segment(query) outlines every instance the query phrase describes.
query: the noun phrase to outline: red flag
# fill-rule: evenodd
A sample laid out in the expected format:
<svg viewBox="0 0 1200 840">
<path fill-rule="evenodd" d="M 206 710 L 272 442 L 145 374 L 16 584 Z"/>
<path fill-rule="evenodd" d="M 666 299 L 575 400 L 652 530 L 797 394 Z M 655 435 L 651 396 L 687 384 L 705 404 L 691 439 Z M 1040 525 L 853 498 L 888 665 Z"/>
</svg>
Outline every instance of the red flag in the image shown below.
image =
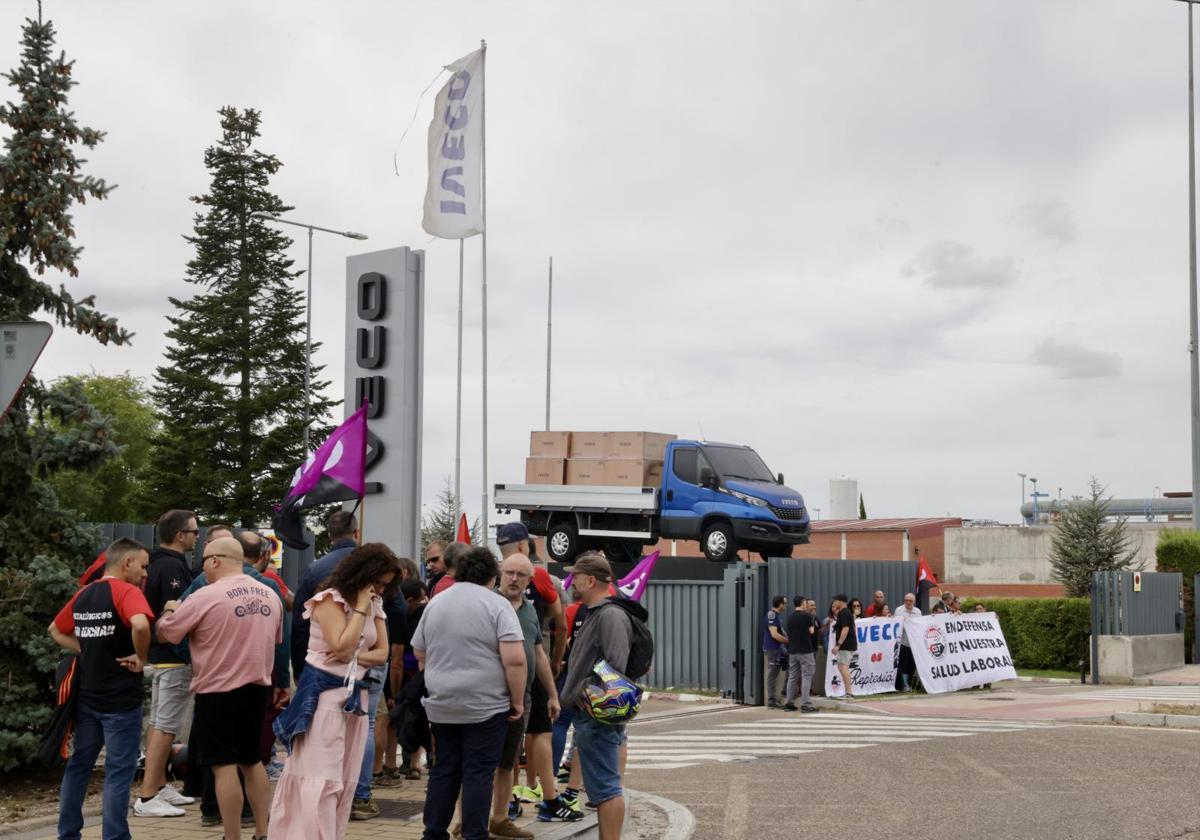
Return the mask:
<svg viewBox="0 0 1200 840">
<path fill-rule="evenodd" d="M 919 591 L 922 585 L 933 587 L 941 587 L 923 555 L 919 556 L 919 565 L 917 579 L 917 586 Z"/>
<path fill-rule="evenodd" d="M 456 535 L 455 540 L 466 544 L 471 544 L 471 537 L 465 513 L 461 513 Z"/>
</svg>

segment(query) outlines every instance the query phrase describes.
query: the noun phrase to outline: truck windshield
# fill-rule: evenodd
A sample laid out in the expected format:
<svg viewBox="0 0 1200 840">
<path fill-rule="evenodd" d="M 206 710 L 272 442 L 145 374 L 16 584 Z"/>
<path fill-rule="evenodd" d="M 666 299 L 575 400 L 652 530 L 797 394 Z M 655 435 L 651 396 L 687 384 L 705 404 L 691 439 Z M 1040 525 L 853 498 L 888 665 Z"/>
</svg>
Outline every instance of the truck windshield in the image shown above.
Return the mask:
<svg viewBox="0 0 1200 840">
<path fill-rule="evenodd" d="M 704 448 L 704 452 L 712 462 L 719 475 L 726 478 L 760 481 L 775 483 L 776 479 L 756 452 L 750 449 L 718 447 L 709 446 Z"/>
</svg>

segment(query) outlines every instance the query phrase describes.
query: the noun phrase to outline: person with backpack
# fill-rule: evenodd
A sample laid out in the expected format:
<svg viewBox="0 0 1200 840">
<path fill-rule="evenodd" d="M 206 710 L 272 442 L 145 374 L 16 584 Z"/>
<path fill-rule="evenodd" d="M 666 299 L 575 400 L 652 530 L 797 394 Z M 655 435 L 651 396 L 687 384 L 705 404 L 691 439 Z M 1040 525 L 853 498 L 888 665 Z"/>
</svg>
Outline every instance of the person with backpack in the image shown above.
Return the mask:
<svg viewBox="0 0 1200 840">
<path fill-rule="evenodd" d="M 625 811 L 618 752 L 625 739 L 625 724 L 636 712 L 641 692 L 609 691 L 600 703 L 597 691 L 588 691 L 595 673 L 607 682 L 613 673 L 626 682 L 642 677 L 648 672 L 653 653 L 653 643 L 645 623 L 649 613 L 640 604 L 629 599 L 610 597 L 609 588 L 614 578 L 610 565 L 601 553 L 589 551 L 580 555 L 570 569 L 577 600 L 588 609 L 587 617 L 573 639 L 569 667 L 562 694 L 562 703 L 583 710 L 574 718 L 576 755 L 581 764 L 584 784 L 590 801 L 598 805 L 599 840 L 616 840 L 620 837 Z"/>
</svg>

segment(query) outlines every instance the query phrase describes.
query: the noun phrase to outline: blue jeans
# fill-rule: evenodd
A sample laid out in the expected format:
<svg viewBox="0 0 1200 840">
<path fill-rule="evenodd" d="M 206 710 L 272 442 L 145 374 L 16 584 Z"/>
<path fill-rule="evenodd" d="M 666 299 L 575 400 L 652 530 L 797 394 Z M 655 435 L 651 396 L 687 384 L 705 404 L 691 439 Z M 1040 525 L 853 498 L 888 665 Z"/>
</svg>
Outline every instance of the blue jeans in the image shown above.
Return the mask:
<svg viewBox="0 0 1200 840">
<path fill-rule="evenodd" d="M 132 783 L 140 750 L 142 711 L 141 705 L 125 712 L 106 713 L 96 712 L 79 703 L 76 710 L 76 727 L 73 753 L 66 764 L 61 785 L 58 836 L 61 840 L 79 840 L 84 823 L 82 809 L 90 777 L 102 747 L 106 749 L 106 760 L 102 810 L 103 840 L 130 840 L 128 816 Z"/>
<path fill-rule="evenodd" d="M 466 724 L 447 724 L 431 723 L 433 742 L 433 767 L 430 773 L 425 801 L 423 840 L 449 840 L 448 830 L 461 790 L 462 796 L 462 827 L 464 840 L 488 840 L 493 778 L 497 769 L 508 728 L 507 712 L 501 712 L 478 723 Z"/>
<path fill-rule="evenodd" d="M 619 769 L 619 751 L 624 738 L 624 727 L 611 725 L 598 722 L 586 714 L 579 714 L 574 722 L 575 728 L 576 759 L 580 761 L 584 784 L 590 801 L 600 804 L 623 794 Z"/>
<path fill-rule="evenodd" d="M 554 722 L 552 730 L 552 772 L 557 773 L 560 767 L 565 749 L 567 735 L 575 716 L 575 708 L 564 705 L 561 710 L 559 716 Z"/>
<path fill-rule="evenodd" d="M 355 794 L 356 799 L 371 799 L 371 784 L 375 754 L 375 720 L 388 670 L 388 664 L 367 669 L 365 683 L 368 690 L 368 734 L 359 778 Z"/>
</svg>

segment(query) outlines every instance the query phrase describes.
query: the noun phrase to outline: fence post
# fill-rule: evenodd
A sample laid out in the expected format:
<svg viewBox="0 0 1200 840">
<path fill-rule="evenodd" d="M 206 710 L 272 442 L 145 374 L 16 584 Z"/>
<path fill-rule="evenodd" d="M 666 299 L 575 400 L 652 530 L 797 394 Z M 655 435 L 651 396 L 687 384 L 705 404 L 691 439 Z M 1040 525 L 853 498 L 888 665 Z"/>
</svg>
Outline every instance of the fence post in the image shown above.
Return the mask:
<svg viewBox="0 0 1200 840">
<path fill-rule="evenodd" d="M 1091 673 L 1093 686 L 1099 684 L 1099 636 L 1101 629 L 1101 612 L 1100 601 L 1104 590 L 1102 572 L 1094 572 L 1092 577 L 1091 608 L 1092 615 L 1091 626 Z"/>
</svg>

